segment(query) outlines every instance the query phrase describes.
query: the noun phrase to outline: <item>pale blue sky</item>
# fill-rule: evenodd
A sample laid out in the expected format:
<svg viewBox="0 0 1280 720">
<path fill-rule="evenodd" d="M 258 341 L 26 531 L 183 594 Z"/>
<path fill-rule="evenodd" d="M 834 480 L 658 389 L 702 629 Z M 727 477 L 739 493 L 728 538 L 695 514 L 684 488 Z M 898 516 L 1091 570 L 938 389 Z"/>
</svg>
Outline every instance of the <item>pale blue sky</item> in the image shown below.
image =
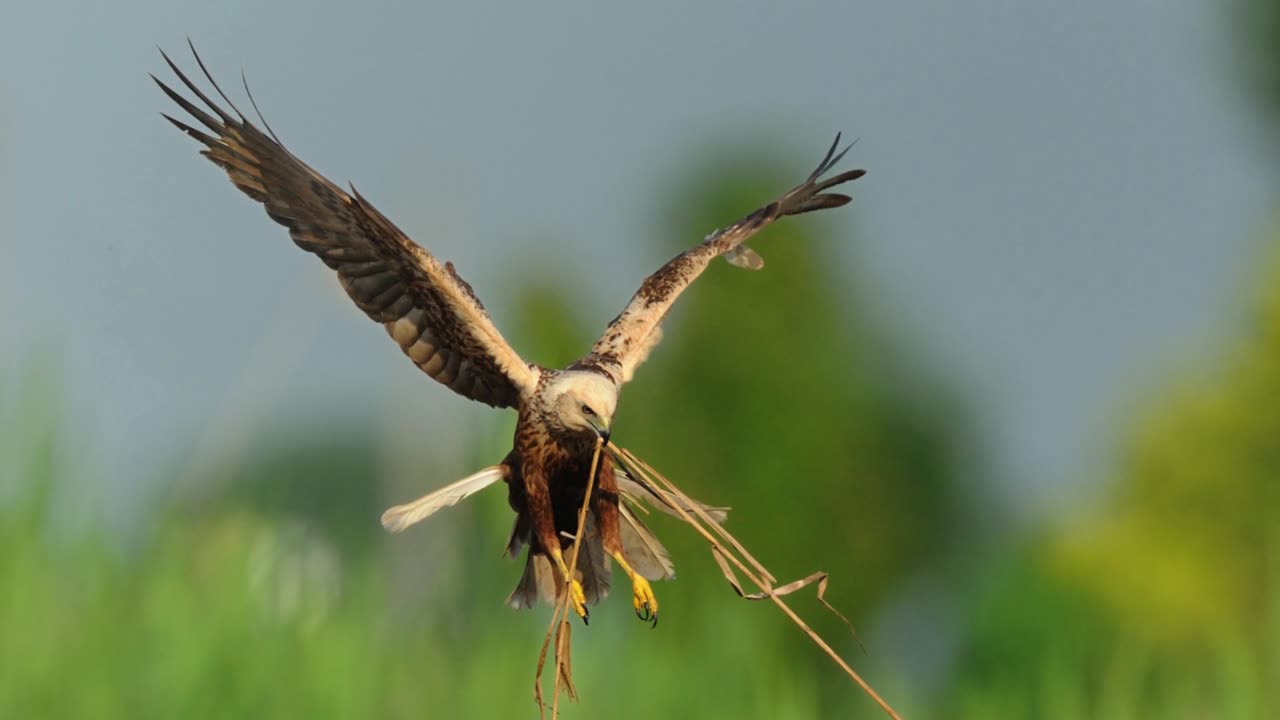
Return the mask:
<svg viewBox="0 0 1280 720">
<path fill-rule="evenodd" d="M 483 423 L 485 412 L 425 382 L 386 339 L 335 292 L 329 277 L 157 115 L 169 105 L 145 75 L 166 73 L 156 43 L 184 62 L 187 33 L 230 91 L 242 65 L 269 120 L 294 151 L 337 181 L 349 179 L 425 246 L 458 265 L 501 323 L 515 314 L 501 283 L 539 256 L 573 264 L 586 315 L 605 323 L 664 255 L 663 218 L 653 216 L 669 182 L 710 142 L 777 141 L 759 152 L 804 173 L 837 128 L 862 138 L 847 162 L 870 169 L 852 210 L 834 217 L 833 261 L 873 283 L 876 312 L 888 317 L 976 402 L 981 432 L 1001 477 L 994 489 L 1031 514 L 1053 506 L 1095 475 L 1131 403 L 1161 385 L 1151 368 L 1184 367 L 1232 332 L 1271 199 L 1266 160 L 1233 71 L 1230 34 L 1214 4 L 1180 0 L 1134 2 L 556 3 L 151 3 L 126 1 L 94 4 L 12 3 L 0 32 L 0 341 L 7 366 L 36 346 L 58 350 L 80 463 L 105 480 L 102 493 L 125 506 L 167 481 L 159 464 L 190 453 L 190 437 L 215 434 L 221 452 L 241 433 L 286 432 L 279 420 L 335 406 L 357 418 L 400 413 L 426 425 Z"/>
</svg>

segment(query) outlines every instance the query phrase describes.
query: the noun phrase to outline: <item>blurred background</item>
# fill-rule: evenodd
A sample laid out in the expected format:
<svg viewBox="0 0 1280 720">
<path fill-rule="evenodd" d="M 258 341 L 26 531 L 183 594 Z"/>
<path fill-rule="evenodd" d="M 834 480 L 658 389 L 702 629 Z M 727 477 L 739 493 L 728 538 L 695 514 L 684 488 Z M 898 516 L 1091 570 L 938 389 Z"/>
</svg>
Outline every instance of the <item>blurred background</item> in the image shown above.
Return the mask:
<svg viewBox="0 0 1280 720">
<path fill-rule="evenodd" d="M 557 366 L 578 357 L 653 268 L 805 176 L 838 129 L 860 139 L 844 166 L 868 168 L 850 208 L 780 223 L 754 242 L 768 266 L 759 274 L 714 264 L 668 319 L 666 340 L 623 395 L 614 436 L 698 498 L 734 507 L 729 526 L 782 580 L 830 570 L 829 599 L 856 624 L 866 652 L 808 596 L 794 603 L 907 718 L 1280 718 L 1280 227 L 1275 219 L 1280 123 L 1280 5 L 1270 0 L 1046 3 L 798 3 L 492 4 L 242 2 L 183 4 L 126 0 L 112 4 L 10 3 L 0 33 L 0 713 L 4 717 L 535 717 L 531 677 L 548 614 L 502 607 L 521 567 L 500 557 L 511 520 L 502 489 L 483 494 L 396 538 L 383 534 L 379 512 L 494 462 L 509 448 L 513 418 L 454 396 L 419 373 L 310 258 L 157 115 L 173 109 L 146 76 L 169 77 L 156 43 L 191 71 L 186 35 L 239 103 L 242 66 L 266 116 L 295 153 L 338 182 L 349 180 L 430 251 L 455 262 L 526 359 Z M 663 624 L 650 633 L 617 591 L 573 634 L 580 703 L 563 717 L 784 718 L 877 717 L 880 711 L 773 608 L 736 599 L 699 539 L 674 519 L 650 522 L 675 555 L 679 580 L 658 585 Z"/>
</svg>

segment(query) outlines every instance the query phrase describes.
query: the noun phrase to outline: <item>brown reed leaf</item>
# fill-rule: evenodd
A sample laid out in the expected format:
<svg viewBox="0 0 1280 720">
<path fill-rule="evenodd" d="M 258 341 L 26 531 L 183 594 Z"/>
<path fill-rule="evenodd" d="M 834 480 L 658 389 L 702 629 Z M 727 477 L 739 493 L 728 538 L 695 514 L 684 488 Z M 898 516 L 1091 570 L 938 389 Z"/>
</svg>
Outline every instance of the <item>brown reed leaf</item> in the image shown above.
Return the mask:
<svg viewBox="0 0 1280 720">
<path fill-rule="evenodd" d="M 816 583 L 816 596 L 820 603 L 843 621 L 852 633 L 853 625 L 825 599 L 829 574 L 820 571 L 775 589 L 776 578 L 730 533 L 697 502 L 692 500 L 668 479 L 626 449 L 609 444 L 610 453 L 630 475 L 673 509 L 675 514 L 709 542 L 711 552 L 730 585 L 741 598 L 753 601 L 770 600 L 868 695 L 891 719 L 901 720 L 900 715 L 815 631 L 786 604 L 783 597 Z M 555 607 L 551 624 L 544 639 L 536 670 L 534 693 L 541 717 L 545 719 L 546 705 L 542 691 L 542 676 L 553 635 L 555 639 L 554 655 L 555 671 L 551 708 L 552 720 L 558 718 L 558 702 L 562 687 L 571 700 L 577 700 L 570 669 L 570 625 L 568 619 L 568 592 L 562 589 Z M 583 504 L 579 511 L 576 539 L 582 539 L 602 443 L 597 441 Z M 579 542 L 574 540 L 569 565 L 571 578 L 576 571 Z M 759 588 L 758 592 L 747 592 L 734 571 L 735 566 L 750 583 Z"/>
<path fill-rule="evenodd" d="M 562 583 L 553 612 L 552 620 L 542 645 L 535 673 L 534 697 L 539 708 L 540 718 L 545 718 L 546 705 L 542 690 L 542 677 L 547 657 L 547 650 L 555 636 L 553 659 L 555 666 L 551 707 L 553 720 L 558 717 L 558 703 L 562 688 L 571 701 L 577 702 L 577 693 L 572 681 L 570 657 L 571 641 L 571 628 L 568 618 L 569 595 L 567 583 Z M 587 515 L 594 487 L 596 472 L 603 443 L 601 439 L 597 438 L 582 505 L 579 511 L 578 522 L 568 564 L 568 578 L 574 578 Z"/>
<path fill-rule="evenodd" d="M 710 518 L 703 510 L 668 479 L 625 449 L 610 444 L 611 454 L 626 468 L 627 472 L 653 489 L 677 510 L 679 517 L 692 527 L 710 543 L 712 553 L 728 580 L 741 597 L 751 600 L 768 599 L 776 605 L 891 718 L 901 720 L 900 716 L 826 641 L 792 610 L 781 597 L 818 581 L 818 596 L 820 601 L 852 628 L 847 619 L 825 601 L 826 574 L 820 572 L 777 589 L 772 587 L 775 578 L 726 530 Z M 731 569 L 735 566 L 754 585 L 759 588 L 760 593 L 745 593 Z M 725 548 L 724 543 L 728 544 L 737 554 Z"/>
<path fill-rule="evenodd" d="M 767 592 L 746 593 L 719 546 L 711 545 L 712 554 L 729 584 L 741 598 L 751 601 L 767 600 L 772 596 L 781 597 L 795 592 L 817 582 L 816 598 L 824 607 L 843 622 L 865 653 L 865 648 L 858 637 L 855 629 L 849 620 L 824 598 L 829 578 L 829 573 L 820 571 Z"/>
</svg>

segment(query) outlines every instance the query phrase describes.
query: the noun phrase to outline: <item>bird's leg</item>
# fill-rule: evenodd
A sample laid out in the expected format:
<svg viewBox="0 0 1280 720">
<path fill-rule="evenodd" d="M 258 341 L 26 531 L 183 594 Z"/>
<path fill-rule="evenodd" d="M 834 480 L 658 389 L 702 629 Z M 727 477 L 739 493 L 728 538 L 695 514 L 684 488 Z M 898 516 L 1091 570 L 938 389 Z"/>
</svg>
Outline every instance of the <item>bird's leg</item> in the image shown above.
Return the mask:
<svg viewBox="0 0 1280 720">
<path fill-rule="evenodd" d="M 613 558 L 629 577 L 633 586 L 633 606 L 638 617 L 643 621 L 649 622 L 652 628 L 656 628 L 658 620 L 658 602 L 648 580 L 633 570 L 624 558 L 623 553 L 619 550 L 611 553 Z"/>
<path fill-rule="evenodd" d="M 630 578 L 633 588 L 633 606 L 638 617 L 643 621 L 651 623 L 651 627 L 656 627 L 658 616 L 658 603 L 647 579 L 633 570 L 623 555 L 619 529 L 619 498 L 616 475 L 611 459 L 607 455 L 601 460 L 598 491 L 593 498 L 594 508 L 604 550 L 612 557 Z"/>
<path fill-rule="evenodd" d="M 558 544 L 550 549 L 549 553 L 559 569 L 575 613 L 584 620 L 584 624 L 589 622 L 589 614 L 586 604 L 585 593 L 580 582 L 575 578 L 570 576 L 569 570 Z"/>
<path fill-rule="evenodd" d="M 540 458 L 522 462 L 522 477 L 525 488 L 525 500 L 533 534 L 544 553 L 554 562 L 562 580 L 563 591 L 568 593 L 575 612 L 585 623 L 589 622 L 585 593 L 580 582 L 571 575 L 561 550 L 561 543 L 555 527 L 554 514 L 546 477 Z M 520 441 L 521 426 L 518 426 L 517 445 Z"/>
</svg>

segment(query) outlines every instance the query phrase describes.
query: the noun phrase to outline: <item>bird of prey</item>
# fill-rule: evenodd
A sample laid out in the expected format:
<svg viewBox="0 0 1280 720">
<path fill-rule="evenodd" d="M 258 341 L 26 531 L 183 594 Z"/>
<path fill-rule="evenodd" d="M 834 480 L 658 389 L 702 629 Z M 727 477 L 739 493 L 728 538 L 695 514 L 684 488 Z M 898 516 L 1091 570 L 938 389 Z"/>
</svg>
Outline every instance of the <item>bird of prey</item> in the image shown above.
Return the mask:
<svg viewBox="0 0 1280 720">
<path fill-rule="evenodd" d="M 385 514 L 382 523 L 395 532 L 502 479 L 517 520 L 506 550 L 514 557 L 527 545 L 525 571 L 507 604 L 523 608 L 568 592 L 574 611 L 586 622 L 589 606 L 608 591 L 610 559 L 631 579 L 636 615 L 656 625 L 659 604 L 648 581 L 670 578 L 674 571 L 665 550 L 628 505 L 639 498 L 669 512 L 674 510 L 660 494 L 630 477 L 601 452 L 581 552 L 584 561 L 572 578 L 563 556 L 578 530 L 577 513 L 584 501 L 589 470 L 599 440 L 607 444 L 620 391 L 661 338 L 660 324 L 679 295 L 720 255 L 739 268 L 759 269 L 764 262 L 743 242 L 779 218 L 845 205 L 851 197 L 823 191 L 863 176 L 864 170 L 851 170 L 822 179 L 849 149 L 838 152 L 839 134 L 819 166 L 801 184 L 673 258 L 647 278 L 585 356 L 561 370 L 526 362 L 503 338 L 473 290 L 452 267 L 418 245 L 353 188 L 345 191 L 286 150 L 259 112 L 260 129 L 243 115 L 217 85 L 192 46 L 197 65 L 227 107 L 220 106 L 160 51 L 177 78 L 203 107 L 152 76 L 161 89 L 190 117 L 184 121 L 165 114 L 167 120 L 204 146 L 200 153 L 225 170 L 236 187 L 261 204 L 272 219 L 287 228 L 293 241 L 335 271 L 344 290 L 361 310 L 384 328 L 407 356 L 429 376 L 464 397 L 519 413 L 512 450 L 500 463 Z M 709 508 L 719 520 L 724 510 Z"/>
</svg>

